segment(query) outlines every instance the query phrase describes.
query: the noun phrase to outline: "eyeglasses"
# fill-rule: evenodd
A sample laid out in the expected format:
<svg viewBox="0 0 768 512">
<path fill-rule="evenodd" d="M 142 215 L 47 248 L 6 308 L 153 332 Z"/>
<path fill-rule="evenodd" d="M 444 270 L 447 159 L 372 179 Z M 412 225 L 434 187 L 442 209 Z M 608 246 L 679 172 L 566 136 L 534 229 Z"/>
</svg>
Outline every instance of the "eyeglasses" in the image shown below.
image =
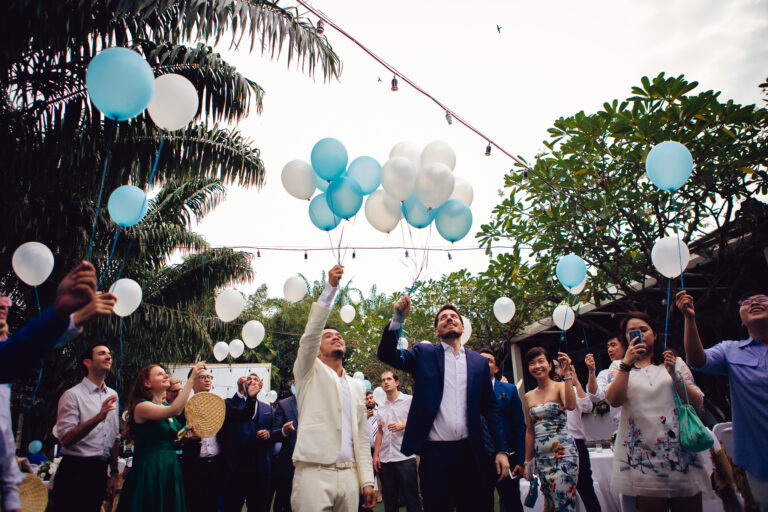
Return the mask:
<svg viewBox="0 0 768 512">
<path fill-rule="evenodd" d="M 764 303 L 768 302 L 768 296 L 764 295 L 760 295 L 762 296 L 752 297 L 754 298 L 749 298 L 739 301 L 739 305 L 742 306 L 748 306 L 752 304 L 753 303 Z"/>
<path fill-rule="evenodd" d="M 210 375 L 201 375 L 196 378 L 199 380 L 205 381 L 208 380 L 213 381 L 214 379 L 214 377 Z"/>
</svg>

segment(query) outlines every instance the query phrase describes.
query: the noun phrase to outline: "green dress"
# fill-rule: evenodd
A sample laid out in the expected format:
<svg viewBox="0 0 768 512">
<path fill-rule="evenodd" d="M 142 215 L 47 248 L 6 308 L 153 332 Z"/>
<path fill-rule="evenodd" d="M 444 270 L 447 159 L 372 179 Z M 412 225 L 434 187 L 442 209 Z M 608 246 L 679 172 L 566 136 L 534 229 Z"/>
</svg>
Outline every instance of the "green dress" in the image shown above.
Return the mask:
<svg viewBox="0 0 768 512">
<path fill-rule="evenodd" d="M 175 452 L 174 441 L 177 437 L 177 433 L 183 426 L 174 418 L 162 420 L 149 420 L 140 425 L 132 421 L 131 426 L 134 433 L 134 452 L 133 463 L 121 492 L 117 512 L 186 512 L 186 506 L 180 465 Z"/>
</svg>

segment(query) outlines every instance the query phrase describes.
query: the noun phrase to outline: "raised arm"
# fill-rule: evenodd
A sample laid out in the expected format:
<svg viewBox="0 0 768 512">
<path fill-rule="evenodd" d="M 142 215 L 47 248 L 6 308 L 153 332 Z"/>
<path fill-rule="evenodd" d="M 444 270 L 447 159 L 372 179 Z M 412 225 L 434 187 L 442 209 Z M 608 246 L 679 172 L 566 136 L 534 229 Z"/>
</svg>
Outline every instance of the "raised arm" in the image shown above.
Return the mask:
<svg viewBox="0 0 768 512">
<path fill-rule="evenodd" d="M 683 290 L 676 294 L 676 307 L 683 313 L 684 319 L 684 345 L 687 359 L 694 368 L 703 366 L 706 362 L 706 354 L 699 335 L 695 319 L 695 309 L 692 297 Z"/>
<path fill-rule="evenodd" d="M 592 396 L 597 396 L 598 386 L 596 376 L 596 366 L 595 359 L 592 353 L 586 355 L 585 362 L 589 370 L 589 374 L 587 384 L 587 389 L 588 393 Z"/>
<path fill-rule="evenodd" d="M 378 359 L 388 365 L 398 369 L 410 372 L 414 371 L 418 356 L 414 350 L 410 349 L 399 350 L 398 345 L 400 329 L 406 318 L 410 310 L 410 297 L 406 294 L 394 305 L 394 314 L 393 318 L 384 329 L 379 345 L 377 353 Z"/>
<path fill-rule="evenodd" d="M 133 415 L 134 420 L 138 423 L 143 423 L 149 420 L 162 420 L 177 416 L 184 410 L 194 383 L 198 375 L 205 367 L 205 360 L 194 365 L 187 381 L 177 397 L 171 405 L 161 405 L 148 401 L 142 401 L 136 405 Z"/>
<path fill-rule="evenodd" d="M 234 405 L 226 400 L 225 402 L 226 410 L 225 421 L 240 422 L 250 421 L 254 417 L 256 405 L 256 396 L 261 388 L 256 381 L 251 381 L 251 382 L 247 389 L 247 397 L 244 408 L 238 405 Z"/>
<path fill-rule="evenodd" d="M 567 410 L 574 410 L 577 405 L 573 384 L 573 377 L 571 373 L 571 358 L 566 354 L 560 351 L 559 356 L 559 362 L 564 376 L 563 381 L 563 385 L 560 392 L 562 401 L 564 406 Z"/>
</svg>

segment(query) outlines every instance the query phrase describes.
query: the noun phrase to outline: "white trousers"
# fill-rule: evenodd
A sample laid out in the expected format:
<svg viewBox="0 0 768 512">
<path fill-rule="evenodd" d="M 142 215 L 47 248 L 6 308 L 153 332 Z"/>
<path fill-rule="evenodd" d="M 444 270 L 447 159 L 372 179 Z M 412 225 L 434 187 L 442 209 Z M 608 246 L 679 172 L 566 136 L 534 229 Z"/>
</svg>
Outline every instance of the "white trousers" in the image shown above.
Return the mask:
<svg viewBox="0 0 768 512">
<path fill-rule="evenodd" d="M 318 512 L 322 511 L 345 512 L 358 512 L 360 489 L 358 479 L 357 470 L 355 466 L 343 468 L 296 462 L 291 499 L 291 507 L 294 512 Z"/>
</svg>

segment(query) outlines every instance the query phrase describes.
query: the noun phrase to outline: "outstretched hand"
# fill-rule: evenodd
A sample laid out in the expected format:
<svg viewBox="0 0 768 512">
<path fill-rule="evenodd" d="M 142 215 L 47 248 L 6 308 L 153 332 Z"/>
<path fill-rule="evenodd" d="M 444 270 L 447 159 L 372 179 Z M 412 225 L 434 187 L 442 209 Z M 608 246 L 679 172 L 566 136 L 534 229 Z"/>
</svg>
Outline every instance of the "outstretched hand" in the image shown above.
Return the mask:
<svg viewBox="0 0 768 512">
<path fill-rule="evenodd" d="M 328 275 L 328 281 L 330 285 L 334 287 L 338 287 L 340 281 L 343 275 L 344 269 L 343 265 L 335 265 L 329 270 Z"/>
<path fill-rule="evenodd" d="M 395 314 L 400 313 L 400 322 L 402 323 L 406 317 L 409 313 L 411 305 L 411 301 L 409 295 L 405 295 L 398 300 L 394 307 Z"/>
<path fill-rule="evenodd" d="M 686 319 L 690 320 L 695 317 L 695 311 L 694 304 L 692 296 L 688 294 L 684 289 L 676 294 L 676 304 L 677 308 L 681 311 Z"/>
<path fill-rule="evenodd" d="M 67 274 L 58 285 L 57 292 L 53 307 L 56 314 L 59 318 L 66 319 L 69 315 L 82 308 L 92 300 L 95 295 L 97 282 L 95 270 L 91 262 L 83 261 Z"/>
<path fill-rule="evenodd" d="M 76 327 L 80 327 L 91 322 L 100 316 L 107 316 L 111 314 L 118 298 L 112 293 L 104 293 L 96 292 L 92 300 L 83 307 L 73 313 L 73 320 Z"/>
</svg>

